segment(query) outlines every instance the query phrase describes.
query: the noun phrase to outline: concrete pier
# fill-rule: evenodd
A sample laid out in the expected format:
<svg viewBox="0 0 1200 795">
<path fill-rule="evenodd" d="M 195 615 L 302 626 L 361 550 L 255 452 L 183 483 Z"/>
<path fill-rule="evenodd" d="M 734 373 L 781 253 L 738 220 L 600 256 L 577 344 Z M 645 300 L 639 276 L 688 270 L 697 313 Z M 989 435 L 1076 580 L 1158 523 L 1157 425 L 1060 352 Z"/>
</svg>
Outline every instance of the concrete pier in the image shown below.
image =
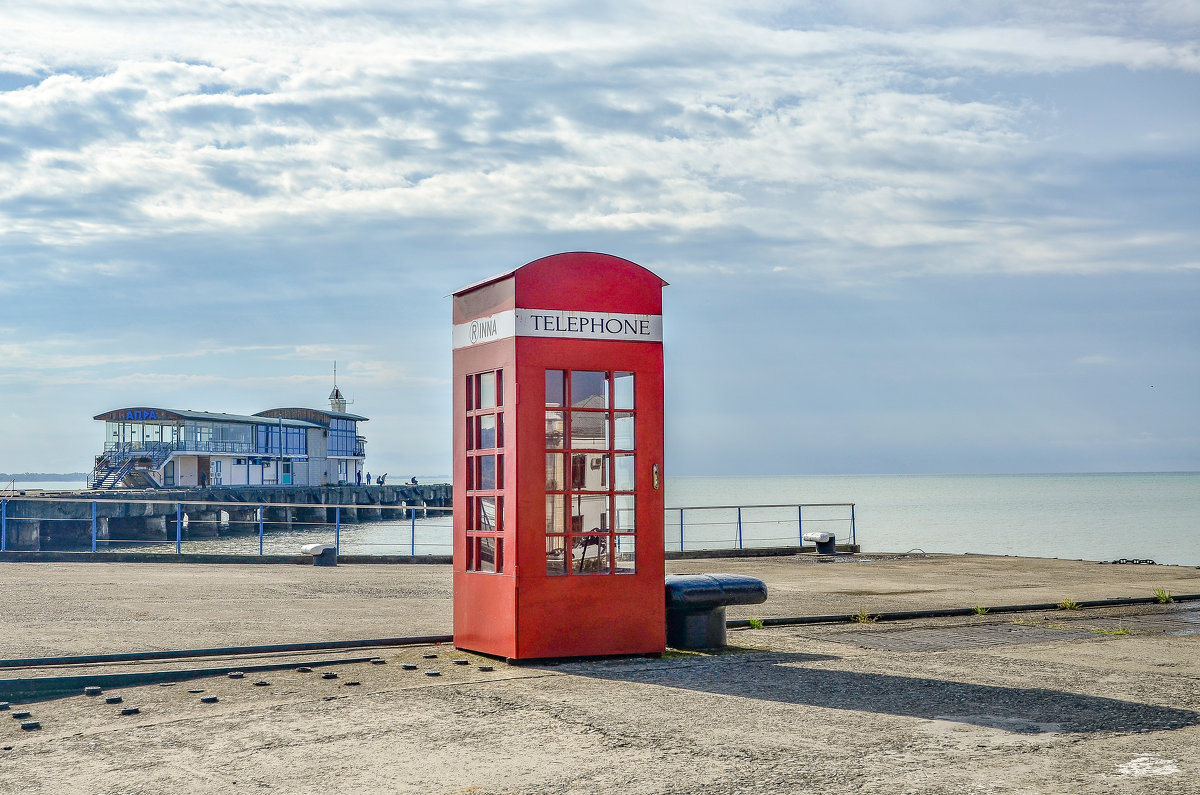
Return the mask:
<svg viewBox="0 0 1200 795">
<path fill-rule="evenodd" d="M 184 529 L 184 535 L 189 538 L 219 537 L 219 511 L 188 511 L 187 516 L 188 521 Z"/>
<path fill-rule="evenodd" d="M 340 522 L 345 525 L 383 520 L 398 521 L 409 519 L 408 506 L 414 506 L 420 519 L 431 515 L 427 507 L 450 507 L 452 494 L 450 484 L 412 486 L 403 484 L 390 486 L 264 487 L 217 487 L 123 491 L 89 491 L 30 494 L 4 498 L 5 546 L 13 550 L 74 550 L 90 548 L 93 510 L 96 518 L 97 547 L 107 541 L 174 540 L 176 516 L 187 517 L 186 536 L 190 538 L 257 532 L 259 505 L 265 509 L 264 532 L 289 528 L 293 523 L 332 524 L 340 511 Z"/>
</svg>

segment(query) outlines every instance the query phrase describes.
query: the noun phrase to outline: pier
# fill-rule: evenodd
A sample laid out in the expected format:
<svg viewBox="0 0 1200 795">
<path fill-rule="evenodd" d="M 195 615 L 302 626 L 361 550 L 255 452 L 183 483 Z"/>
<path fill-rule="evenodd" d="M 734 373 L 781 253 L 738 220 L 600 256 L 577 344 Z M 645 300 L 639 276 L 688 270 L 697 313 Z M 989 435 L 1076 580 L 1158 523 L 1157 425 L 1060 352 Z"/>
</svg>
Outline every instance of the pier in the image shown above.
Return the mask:
<svg viewBox="0 0 1200 795">
<path fill-rule="evenodd" d="M 275 529 L 298 525 L 346 524 L 408 518 L 412 509 L 421 517 L 431 508 L 450 508 L 452 496 L 450 484 L 361 486 L 355 485 L 286 487 L 232 486 L 119 491 L 53 492 L 4 498 L 0 513 L 5 532 L 0 540 L 5 550 L 66 550 L 108 545 L 109 539 L 156 541 L 174 540 L 178 531 L 186 540 L 255 531 L 263 523 Z"/>
</svg>

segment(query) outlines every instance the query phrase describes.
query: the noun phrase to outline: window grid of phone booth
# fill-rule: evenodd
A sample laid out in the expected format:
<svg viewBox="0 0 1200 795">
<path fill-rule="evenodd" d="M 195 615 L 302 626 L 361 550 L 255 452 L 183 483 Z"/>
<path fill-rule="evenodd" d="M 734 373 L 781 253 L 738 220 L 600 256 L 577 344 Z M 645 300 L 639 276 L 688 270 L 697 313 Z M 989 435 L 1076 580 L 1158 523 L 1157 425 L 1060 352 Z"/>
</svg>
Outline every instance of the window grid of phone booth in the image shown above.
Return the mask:
<svg viewBox="0 0 1200 795">
<path fill-rule="evenodd" d="M 467 464 L 467 526 L 466 571 L 503 574 L 505 564 L 504 555 L 504 394 L 502 369 L 468 375 L 466 384 L 467 406 L 466 416 Z"/>
<path fill-rule="evenodd" d="M 547 576 L 627 574 L 636 573 L 635 427 L 634 373 L 624 372 L 546 370 L 546 570 Z"/>
</svg>

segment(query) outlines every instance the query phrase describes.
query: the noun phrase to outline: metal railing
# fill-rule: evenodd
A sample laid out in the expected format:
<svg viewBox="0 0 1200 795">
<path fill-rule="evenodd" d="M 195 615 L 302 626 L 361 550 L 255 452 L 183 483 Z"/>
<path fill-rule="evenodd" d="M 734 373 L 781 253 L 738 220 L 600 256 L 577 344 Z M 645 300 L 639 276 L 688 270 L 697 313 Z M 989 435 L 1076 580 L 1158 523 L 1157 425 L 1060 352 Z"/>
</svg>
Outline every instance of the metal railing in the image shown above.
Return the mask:
<svg viewBox="0 0 1200 795">
<path fill-rule="evenodd" d="M 452 548 L 452 508 L 426 505 L 330 504 L 274 502 L 176 501 L 145 499 L 94 500 L 66 497 L 11 497 L 0 499 L 0 551 L 15 550 L 24 523 L 37 522 L 40 535 L 43 523 L 60 526 L 56 548 L 101 551 L 193 552 L 236 555 L 295 554 L 304 543 L 332 543 L 340 554 L 391 555 L 449 555 Z M 685 551 L 803 546 L 803 533 L 810 531 L 830 532 L 842 543 L 856 544 L 855 503 L 849 503 L 672 507 L 665 510 L 664 546 L 667 551 Z M 22 504 L 55 502 L 56 510 L 34 517 Z M 133 517 L 121 506 L 142 505 Z M 370 511 L 366 519 L 357 520 L 358 510 Z M 391 518 L 376 518 L 381 510 Z"/>
<path fill-rule="evenodd" d="M 56 551 L 143 551 L 157 553 L 204 553 L 234 555 L 297 554 L 302 545 L 317 542 L 332 543 L 342 553 L 348 541 L 350 554 L 398 555 L 428 555 L 449 554 L 452 508 L 421 505 L 394 506 L 273 502 L 185 501 L 121 499 L 92 500 L 66 497 L 17 497 L 0 499 L 0 552 L 29 548 L 31 539 L 20 545 L 21 530 L 36 522 L 39 536 L 45 523 L 58 528 Z M 393 519 L 354 521 L 352 510 L 392 511 Z M 20 507 L 25 503 L 55 503 L 55 511 L 36 513 Z M 140 506 L 135 517 L 122 508 L 132 505 Z M 298 511 L 308 511 L 308 516 L 296 517 Z M 313 512 L 326 515 L 314 521 Z"/>
<path fill-rule="evenodd" d="M 788 504 L 670 507 L 666 508 L 665 543 L 667 550 L 688 551 L 715 549 L 738 549 L 803 545 L 803 533 L 810 531 L 830 532 L 842 543 L 856 544 L 855 503 L 793 503 Z"/>
</svg>

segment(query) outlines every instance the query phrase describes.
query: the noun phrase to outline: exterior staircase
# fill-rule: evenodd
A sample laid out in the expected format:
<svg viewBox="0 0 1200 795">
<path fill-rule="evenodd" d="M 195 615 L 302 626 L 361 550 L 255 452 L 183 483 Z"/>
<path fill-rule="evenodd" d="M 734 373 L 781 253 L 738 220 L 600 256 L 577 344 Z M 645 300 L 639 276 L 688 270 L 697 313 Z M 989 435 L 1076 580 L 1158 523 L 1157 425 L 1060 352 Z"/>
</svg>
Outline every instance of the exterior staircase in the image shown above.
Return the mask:
<svg viewBox="0 0 1200 795">
<path fill-rule="evenodd" d="M 174 448 L 171 443 L 152 443 L 143 446 L 123 445 L 100 456 L 88 481 L 89 489 L 108 490 L 115 489 L 126 483 L 132 488 L 156 488 L 160 485 L 150 472 L 161 468 L 169 458 Z"/>
<path fill-rule="evenodd" d="M 134 465 L 132 459 L 127 459 L 113 463 L 107 457 L 100 460 L 96 465 L 88 481 L 88 487 L 95 490 L 112 489 L 117 488 L 122 482 L 125 476 L 132 470 Z"/>
</svg>

